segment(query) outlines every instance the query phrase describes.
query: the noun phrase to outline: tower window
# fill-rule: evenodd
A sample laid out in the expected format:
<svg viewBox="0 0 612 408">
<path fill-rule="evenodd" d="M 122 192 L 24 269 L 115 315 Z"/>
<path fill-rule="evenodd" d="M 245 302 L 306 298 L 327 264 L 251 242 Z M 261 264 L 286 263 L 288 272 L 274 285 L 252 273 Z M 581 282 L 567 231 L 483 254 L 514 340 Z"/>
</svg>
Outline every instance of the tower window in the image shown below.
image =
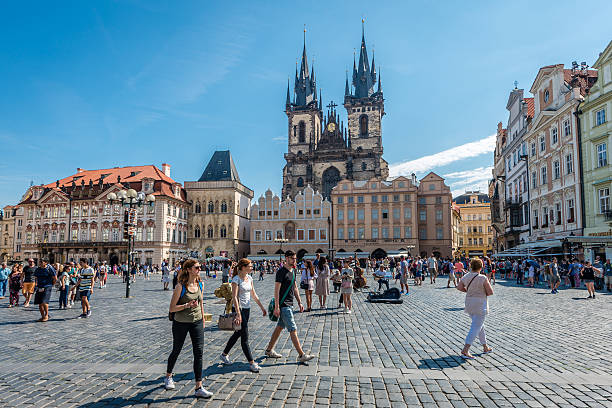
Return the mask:
<svg viewBox="0 0 612 408">
<path fill-rule="evenodd" d="M 361 168 L 364 172 L 365 171 L 367 166 L 365 162 L 362 162 L 361 164 Z"/>
<path fill-rule="evenodd" d="M 363 137 L 367 137 L 368 131 L 368 119 L 367 115 L 361 115 L 359 119 L 360 132 L 360 136 Z"/>
<path fill-rule="evenodd" d="M 302 187 L 304 186 L 304 182 L 302 177 L 299 177 L 297 180 L 297 187 Z"/>
<path fill-rule="evenodd" d="M 306 128 L 305 123 L 304 121 L 300 121 L 298 126 L 299 130 L 299 135 L 298 139 L 299 143 L 305 143 L 305 136 Z"/>
</svg>

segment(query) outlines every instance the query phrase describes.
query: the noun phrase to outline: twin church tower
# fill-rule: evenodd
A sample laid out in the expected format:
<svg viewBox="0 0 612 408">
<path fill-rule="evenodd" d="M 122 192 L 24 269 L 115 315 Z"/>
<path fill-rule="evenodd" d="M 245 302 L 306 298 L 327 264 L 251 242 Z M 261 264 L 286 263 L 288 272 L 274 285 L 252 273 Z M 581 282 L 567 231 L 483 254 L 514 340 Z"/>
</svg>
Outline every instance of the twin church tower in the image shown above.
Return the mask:
<svg viewBox="0 0 612 408">
<path fill-rule="evenodd" d="M 308 184 L 329 199 L 332 188 L 342 179 L 357 180 L 368 180 L 374 177 L 386 179 L 389 173 L 387 162 L 382 158 L 383 153 L 381 120 L 384 115 L 384 101 L 380 77 L 375 68 L 374 55 L 370 66 L 362 26 L 362 38 L 358 64 L 354 58 L 351 87 L 347 76 L 345 85 L 344 104 L 348 117 L 348 123 L 345 127 L 336 110 L 337 105 L 332 102 L 327 106 L 328 112 L 324 115 L 321 93 L 317 94 L 317 88 L 314 67 L 309 69 L 307 58 L 305 40 L 299 73 L 296 66 L 293 96 L 288 83 L 285 109 L 288 119 L 288 151 L 285 155 L 286 164 L 283 170 L 283 199 L 288 197 L 292 198 Z"/>
</svg>

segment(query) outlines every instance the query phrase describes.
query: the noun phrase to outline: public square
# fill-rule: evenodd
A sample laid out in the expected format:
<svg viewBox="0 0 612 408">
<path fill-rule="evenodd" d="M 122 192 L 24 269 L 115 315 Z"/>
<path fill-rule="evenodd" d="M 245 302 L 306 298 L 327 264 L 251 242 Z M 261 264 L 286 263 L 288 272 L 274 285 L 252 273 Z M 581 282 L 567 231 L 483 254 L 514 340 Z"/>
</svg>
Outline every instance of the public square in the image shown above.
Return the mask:
<svg viewBox="0 0 612 408">
<path fill-rule="evenodd" d="M 297 356 L 285 332 L 275 349 L 285 356 L 276 361 L 262 357 L 274 324 L 254 308 L 250 328 L 250 344 L 262 371 L 258 374 L 251 373 L 238 345 L 229 356 L 236 363 L 222 368 L 217 362 L 230 333 L 216 329 L 216 318 L 225 307 L 212 293 L 221 280 L 205 279 L 205 311 L 213 314 L 213 323 L 206 326 L 204 354 L 204 386 L 215 394 L 210 400 L 195 400 L 191 347 L 188 339 L 175 369 L 176 391 L 164 391 L 162 381 L 172 340 L 167 313 L 171 291 L 164 292 L 157 274 L 150 281 L 136 280 L 130 299 L 124 299 L 125 287 L 120 278 L 112 277 L 106 289 L 96 289 L 92 299 L 92 316 L 88 319 L 76 319 L 81 309 L 57 310 L 57 293 L 52 300 L 49 322 L 39 324 L 37 307 L 9 309 L 3 299 L 0 317 L 2 336 L 2 362 L 0 366 L 0 407 L 188 406 L 261 407 L 400 407 L 404 406 L 457 407 L 474 406 L 583 407 L 612 406 L 612 341 L 610 320 L 612 296 L 600 293 L 595 300 L 585 300 L 585 289 L 565 289 L 554 295 L 544 288 L 529 289 L 502 281 L 494 286 L 495 294 L 490 300 L 491 312 L 486 321 L 487 340 L 495 352 L 480 356 L 480 344 L 474 343 L 475 361 L 460 360 L 459 353 L 470 323 L 463 309 L 464 294 L 447 288 L 444 276 L 436 284 L 413 288 L 402 305 L 368 304 L 365 293 L 354 294 L 354 313 L 349 315 L 333 308 L 295 315 L 304 349 L 318 356 L 307 365 L 297 365 Z M 256 282 L 256 289 L 265 305 L 272 295 L 274 275 L 266 275 L 264 282 Z M 337 306 L 337 294 L 332 293 L 329 306 Z"/>
</svg>

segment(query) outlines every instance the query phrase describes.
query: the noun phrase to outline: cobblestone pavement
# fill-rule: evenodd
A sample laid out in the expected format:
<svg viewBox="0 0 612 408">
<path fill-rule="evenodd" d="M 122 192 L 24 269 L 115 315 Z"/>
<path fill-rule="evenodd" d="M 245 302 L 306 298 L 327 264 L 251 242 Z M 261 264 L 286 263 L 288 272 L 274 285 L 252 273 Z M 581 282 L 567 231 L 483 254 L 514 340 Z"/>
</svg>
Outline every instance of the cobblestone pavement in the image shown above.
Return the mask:
<svg viewBox="0 0 612 408">
<path fill-rule="evenodd" d="M 437 284 L 413 288 L 402 305 L 368 304 L 363 293 L 354 294 L 354 314 L 346 315 L 333 308 L 295 315 L 304 348 L 319 356 L 307 365 L 299 365 L 287 333 L 283 333 L 276 349 L 286 357 L 273 361 L 261 358 L 274 325 L 254 308 L 250 323 L 251 347 L 263 370 L 258 374 L 250 373 L 238 344 L 230 356 L 236 363 L 224 368 L 216 363 L 230 333 L 217 330 L 214 323 L 207 326 L 204 353 L 205 386 L 216 394 L 209 401 L 194 399 L 191 348 L 188 339 L 175 369 L 176 391 L 164 391 L 161 386 L 166 360 L 171 348 L 171 325 L 166 316 L 171 292 L 163 292 L 158 277 L 150 281 L 138 280 L 132 287 L 133 299 L 123 299 L 124 287 L 119 278 L 111 278 L 108 288 L 96 290 L 92 298 L 92 318 L 76 319 L 81 309 L 57 310 L 57 293 L 53 297 L 49 323 L 37 323 L 37 307 L 9 309 L 5 298 L 0 309 L 2 356 L 0 367 L 0 406 L 68 407 L 73 406 L 196 406 L 342 407 L 346 406 L 383 407 L 426 406 L 437 407 L 510 406 L 612 407 L 612 295 L 599 293 L 596 300 L 584 300 L 585 290 L 565 289 L 554 295 L 542 288 L 530 289 L 499 281 L 486 324 L 488 341 L 495 351 L 467 362 L 458 357 L 470 321 L 462 311 L 463 295 L 454 289 L 446 289 L 446 279 L 439 279 Z M 217 317 L 224 307 L 211 293 L 220 281 L 206 280 L 205 309 Z M 270 300 L 274 277 L 268 274 L 264 282 L 256 282 L 256 287 L 265 305 Z M 332 293 L 329 306 L 336 306 L 338 295 Z M 481 350 L 477 342 L 473 351 Z"/>
</svg>

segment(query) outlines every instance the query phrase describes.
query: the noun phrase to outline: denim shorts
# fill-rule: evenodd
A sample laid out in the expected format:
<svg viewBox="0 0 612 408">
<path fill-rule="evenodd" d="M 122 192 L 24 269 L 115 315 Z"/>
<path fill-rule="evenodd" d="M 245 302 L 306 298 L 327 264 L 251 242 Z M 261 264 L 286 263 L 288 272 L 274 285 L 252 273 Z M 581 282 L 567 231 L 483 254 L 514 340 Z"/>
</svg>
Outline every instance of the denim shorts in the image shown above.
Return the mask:
<svg viewBox="0 0 612 408">
<path fill-rule="evenodd" d="M 293 315 L 293 309 L 290 307 L 280 307 L 280 314 L 277 325 L 288 330 L 290 332 L 298 330 Z"/>
</svg>

